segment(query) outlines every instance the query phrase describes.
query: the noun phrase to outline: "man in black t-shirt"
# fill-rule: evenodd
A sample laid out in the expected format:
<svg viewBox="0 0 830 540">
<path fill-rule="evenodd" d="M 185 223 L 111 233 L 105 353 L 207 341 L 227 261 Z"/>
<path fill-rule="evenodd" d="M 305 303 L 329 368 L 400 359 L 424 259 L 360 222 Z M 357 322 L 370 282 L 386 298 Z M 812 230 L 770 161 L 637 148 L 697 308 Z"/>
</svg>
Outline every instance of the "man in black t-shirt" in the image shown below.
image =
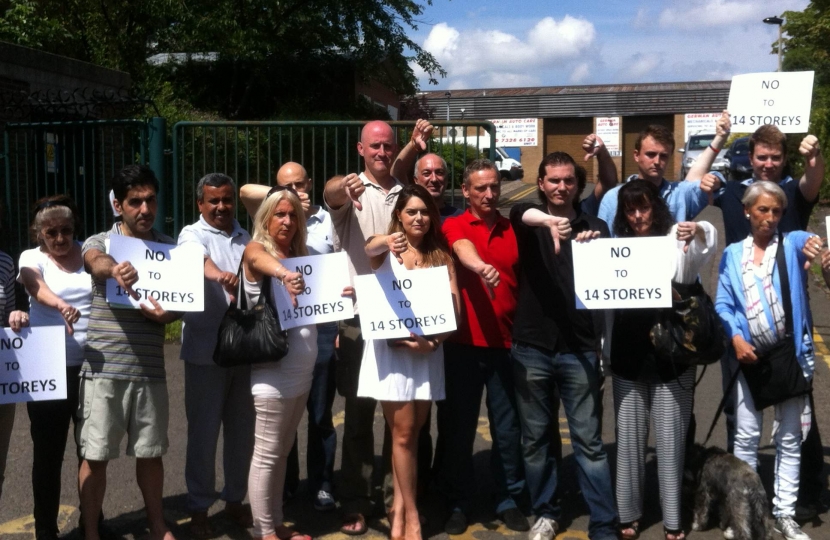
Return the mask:
<svg viewBox="0 0 830 540">
<path fill-rule="evenodd" d="M 608 461 L 601 439 L 600 414 L 601 409 L 597 327 L 593 312 L 576 309 L 571 243 L 561 236 L 609 237 L 608 228 L 603 221 L 584 212 L 575 202 L 585 185 L 585 172 L 567 153 L 555 152 L 545 157 L 539 168 L 538 187 L 543 203 L 538 205 L 527 203 L 513 206 L 510 217 L 517 239 L 521 266 L 518 303 L 514 321 L 512 353 L 518 407 L 522 429 L 526 479 L 536 520 L 529 536 L 530 540 L 550 540 L 558 533 L 561 509 L 554 499 L 557 486 L 557 468 L 551 445 L 550 425 L 557 425 L 550 403 L 554 390 L 558 389 L 569 420 L 573 449 L 582 474 L 578 475 L 581 488 L 590 512 L 589 537 L 593 540 L 616 539 L 617 516 Z"/>
</svg>

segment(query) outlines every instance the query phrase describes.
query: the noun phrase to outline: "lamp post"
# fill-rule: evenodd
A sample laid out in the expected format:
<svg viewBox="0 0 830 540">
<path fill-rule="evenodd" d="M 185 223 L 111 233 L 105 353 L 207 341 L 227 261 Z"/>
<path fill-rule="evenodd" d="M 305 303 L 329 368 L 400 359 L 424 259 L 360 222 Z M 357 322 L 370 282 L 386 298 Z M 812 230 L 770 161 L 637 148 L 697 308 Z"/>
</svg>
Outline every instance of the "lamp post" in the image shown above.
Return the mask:
<svg viewBox="0 0 830 540">
<path fill-rule="evenodd" d="M 446 119 L 449 123 L 450 117 L 450 101 L 451 95 L 452 95 L 450 91 L 446 91 L 448 92 L 445 92 L 445 97 L 447 98 Z"/>
<path fill-rule="evenodd" d="M 777 44 L 778 60 L 778 72 L 782 72 L 782 27 L 784 20 L 781 18 L 776 16 L 764 18 L 762 22 L 766 24 L 774 25 L 778 25 L 778 40 Z"/>
</svg>

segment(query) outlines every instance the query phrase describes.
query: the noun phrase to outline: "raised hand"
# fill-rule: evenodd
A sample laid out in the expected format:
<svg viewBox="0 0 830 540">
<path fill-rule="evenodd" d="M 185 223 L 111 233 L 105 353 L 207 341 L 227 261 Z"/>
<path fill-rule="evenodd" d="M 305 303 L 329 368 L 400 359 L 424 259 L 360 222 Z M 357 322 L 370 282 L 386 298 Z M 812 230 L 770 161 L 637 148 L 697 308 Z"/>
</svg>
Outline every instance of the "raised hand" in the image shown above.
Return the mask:
<svg viewBox="0 0 830 540">
<path fill-rule="evenodd" d="M 582 147 L 586 154 L 584 158 L 585 161 L 589 161 L 591 158 L 596 156 L 605 146 L 601 138 L 595 134 L 590 134 L 583 140 Z"/>
<path fill-rule="evenodd" d="M 352 173 L 343 178 L 343 185 L 347 196 L 358 211 L 362 211 L 362 205 L 359 200 L 359 198 L 365 190 L 363 183 L 359 176 L 359 175 Z"/>
</svg>

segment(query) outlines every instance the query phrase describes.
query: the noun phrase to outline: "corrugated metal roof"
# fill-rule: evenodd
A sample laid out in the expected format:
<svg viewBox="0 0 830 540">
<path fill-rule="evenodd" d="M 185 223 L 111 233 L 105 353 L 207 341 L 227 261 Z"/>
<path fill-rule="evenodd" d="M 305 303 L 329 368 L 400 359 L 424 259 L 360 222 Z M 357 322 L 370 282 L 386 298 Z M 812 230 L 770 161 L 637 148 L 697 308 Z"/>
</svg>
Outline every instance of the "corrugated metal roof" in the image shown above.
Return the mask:
<svg viewBox="0 0 830 540">
<path fill-rule="evenodd" d="M 672 114 L 692 112 L 715 112 L 725 109 L 728 99 L 730 81 L 697 82 L 550 87 L 499 89 L 453 90 L 450 100 L 450 117 L 458 120 L 462 117 L 461 108 L 465 109 L 464 119 L 489 118 L 611 116 L 615 115 L 628 116 L 656 114 Z M 447 101 L 444 91 L 424 92 L 429 104 L 436 109 L 436 117 L 444 119 Z"/>
</svg>

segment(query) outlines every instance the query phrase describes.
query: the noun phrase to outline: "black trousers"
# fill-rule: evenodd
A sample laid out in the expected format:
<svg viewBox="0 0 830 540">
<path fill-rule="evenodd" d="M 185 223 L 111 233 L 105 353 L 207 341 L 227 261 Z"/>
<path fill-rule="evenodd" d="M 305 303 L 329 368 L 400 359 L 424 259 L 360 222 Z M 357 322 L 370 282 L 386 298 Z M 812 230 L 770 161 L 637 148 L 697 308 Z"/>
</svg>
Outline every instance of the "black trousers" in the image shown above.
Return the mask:
<svg viewBox="0 0 830 540">
<path fill-rule="evenodd" d="M 798 505 L 808 505 L 817 503 L 824 488 L 823 474 L 824 456 L 822 443 L 816 418 L 816 414 L 812 391 L 809 396 L 812 411 L 811 418 L 811 428 L 806 439 L 802 442 L 800 469 L 800 480 L 798 498 Z"/>
<path fill-rule="evenodd" d="M 32 484 L 33 488 L 35 528 L 36 533 L 58 533 L 57 519 L 59 510 L 61 489 L 61 473 L 70 421 L 76 422 L 75 416 L 78 406 L 80 366 L 66 367 L 67 395 L 66 400 L 37 401 L 26 403 L 31 426 L 30 430 L 33 446 Z"/>
</svg>

